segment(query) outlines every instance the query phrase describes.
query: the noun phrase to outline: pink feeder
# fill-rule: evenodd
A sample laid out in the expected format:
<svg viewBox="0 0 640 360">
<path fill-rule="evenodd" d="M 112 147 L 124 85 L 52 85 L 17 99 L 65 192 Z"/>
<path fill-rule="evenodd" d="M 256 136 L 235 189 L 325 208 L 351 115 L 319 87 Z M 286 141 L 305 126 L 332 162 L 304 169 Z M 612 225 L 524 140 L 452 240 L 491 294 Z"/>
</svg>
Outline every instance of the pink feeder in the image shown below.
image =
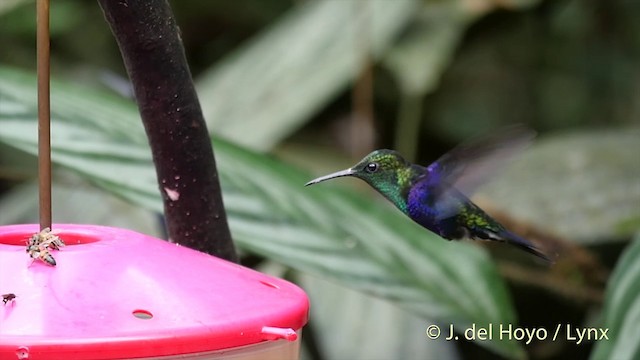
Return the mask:
<svg viewBox="0 0 640 360">
<path fill-rule="evenodd" d="M 52 229 L 67 243 L 60 251 L 51 251 L 57 263 L 55 267 L 31 259 L 26 253 L 26 240 L 39 230 L 37 225 L 0 226 L 0 294 L 13 293 L 17 297 L 0 304 L 0 359 L 119 359 L 123 358 L 186 359 L 298 359 L 301 329 L 306 324 L 309 304 L 305 293 L 293 284 L 202 253 L 128 230 L 97 226 L 55 224 Z"/>
</svg>

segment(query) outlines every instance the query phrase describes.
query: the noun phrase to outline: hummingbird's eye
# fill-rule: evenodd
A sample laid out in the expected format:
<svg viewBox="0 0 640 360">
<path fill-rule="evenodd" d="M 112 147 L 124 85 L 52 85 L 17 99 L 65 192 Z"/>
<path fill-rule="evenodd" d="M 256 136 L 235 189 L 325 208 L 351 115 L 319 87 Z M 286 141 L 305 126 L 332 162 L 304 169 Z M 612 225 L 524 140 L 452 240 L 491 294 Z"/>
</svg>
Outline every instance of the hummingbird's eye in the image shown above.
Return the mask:
<svg viewBox="0 0 640 360">
<path fill-rule="evenodd" d="M 379 167 L 378 163 L 374 162 L 373 162 L 366 164 L 366 171 L 370 173 L 373 173 L 377 171 Z"/>
</svg>

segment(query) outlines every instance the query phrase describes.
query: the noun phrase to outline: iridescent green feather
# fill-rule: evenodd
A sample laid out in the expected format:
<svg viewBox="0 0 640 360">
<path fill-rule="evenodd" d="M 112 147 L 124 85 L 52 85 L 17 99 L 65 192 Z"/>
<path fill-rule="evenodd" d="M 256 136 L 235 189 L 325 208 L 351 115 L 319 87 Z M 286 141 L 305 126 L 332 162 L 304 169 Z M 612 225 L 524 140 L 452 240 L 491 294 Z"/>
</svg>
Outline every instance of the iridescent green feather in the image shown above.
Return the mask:
<svg viewBox="0 0 640 360">
<path fill-rule="evenodd" d="M 504 230 L 504 227 L 491 218 L 479 208 L 471 203 L 468 203 L 463 205 L 458 216 L 458 223 L 472 230 L 476 230 L 480 229 L 497 234 Z"/>
<path fill-rule="evenodd" d="M 364 179 L 380 192 L 403 212 L 408 213 L 407 194 L 412 185 L 413 180 L 423 174 L 418 173 L 413 167 L 396 153 L 388 150 L 382 150 L 369 157 L 368 161 L 378 162 L 382 169 L 394 169 L 371 179 Z"/>
</svg>

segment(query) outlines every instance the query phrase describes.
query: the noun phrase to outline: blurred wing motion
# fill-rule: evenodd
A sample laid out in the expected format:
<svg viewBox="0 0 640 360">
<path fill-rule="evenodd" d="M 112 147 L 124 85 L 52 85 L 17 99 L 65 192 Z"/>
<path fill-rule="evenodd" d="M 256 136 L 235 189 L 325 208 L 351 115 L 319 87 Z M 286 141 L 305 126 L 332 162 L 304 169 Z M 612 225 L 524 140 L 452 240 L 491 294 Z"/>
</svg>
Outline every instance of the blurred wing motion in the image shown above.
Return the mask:
<svg viewBox="0 0 640 360">
<path fill-rule="evenodd" d="M 530 145 L 535 136 L 535 132 L 521 125 L 514 125 L 500 130 L 490 135 L 476 137 L 464 142 L 442 156 L 436 161 L 427 167 L 427 174 L 417 181 L 417 187 L 424 187 L 429 189 L 434 208 L 437 209 L 435 219 L 440 220 L 445 219 L 457 214 L 461 205 L 467 202 L 474 191 L 510 163 L 516 155 Z"/>
<path fill-rule="evenodd" d="M 453 187 L 458 191 L 467 196 L 471 196 L 477 188 L 485 183 L 491 177 L 509 164 L 512 159 L 531 144 L 536 134 L 533 130 L 529 129 L 522 125 L 514 125 L 503 129 L 496 133 L 486 136 L 473 138 L 461 144 L 442 156 L 427 168 L 431 176 L 437 177 L 437 181 L 444 187 Z M 442 189 L 444 193 L 446 189 Z"/>
</svg>

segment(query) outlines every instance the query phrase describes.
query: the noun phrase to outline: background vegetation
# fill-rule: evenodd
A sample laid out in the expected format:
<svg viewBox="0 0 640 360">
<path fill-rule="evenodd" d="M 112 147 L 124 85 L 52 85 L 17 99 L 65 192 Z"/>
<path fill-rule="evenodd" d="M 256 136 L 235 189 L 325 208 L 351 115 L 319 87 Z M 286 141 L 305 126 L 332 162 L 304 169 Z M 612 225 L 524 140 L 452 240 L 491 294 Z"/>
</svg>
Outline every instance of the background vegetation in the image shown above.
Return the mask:
<svg viewBox="0 0 640 360">
<path fill-rule="evenodd" d="M 231 228 L 246 264 L 300 283 L 312 298 L 311 322 L 305 329 L 305 359 L 472 358 L 529 358 L 541 359 L 589 358 L 632 358 L 640 356 L 640 257 L 640 125 L 640 67 L 640 5 L 632 1 L 558 0 L 320 1 L 258 0 L 206 1 L 172 1 L 215 147 Z M 148 148 L 117 48 L 95 1 L 52 1 L 53 144 L 55 164 L 54 221 L 114 225 L 162 236 L 158 213 L 162 210 Z M 500 246 L 445 242 L 411 223 L 361 184 L 348 180 L 307 189 L 301 187 L 313 175 L 344 168 L 375 147 L 396 148 L 419 163 L 429 163 L 462 139 L 515 122 L 527 124 L 540 132 L 539 141 L 474 198 L 512 229 L 533 239 L 559 258 L 555 265 L 547 269 L 527 256 Z M 33 1 L 12 0 L 0 2 L 0 223 L 36 222 L 37 191 L 35 185 L 35 30 Z M 609 328 L 609 340 L 578 345 L 564 337 L 555 342 L 457 341 L 428 340 L 424 331 L 433 322 L 443 327 L 498 324 L 553 330 L 558 324 Z"/>
</svg>

